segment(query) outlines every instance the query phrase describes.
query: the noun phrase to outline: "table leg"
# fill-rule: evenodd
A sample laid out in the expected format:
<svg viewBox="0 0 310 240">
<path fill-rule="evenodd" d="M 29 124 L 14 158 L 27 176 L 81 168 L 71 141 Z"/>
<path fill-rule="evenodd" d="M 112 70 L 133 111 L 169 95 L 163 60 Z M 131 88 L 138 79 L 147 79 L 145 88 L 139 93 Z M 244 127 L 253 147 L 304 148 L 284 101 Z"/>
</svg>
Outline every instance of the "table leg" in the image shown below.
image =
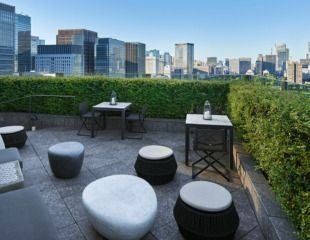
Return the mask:
<svg viewBox="0 0 310 240">
<path fill-rule="evenodd" d="M 230 139 L 230 147 L 229 152 L 230 150 L 229 154 L 230 152 L 230 169 L 233 170 L 234 161 L 233 160 L 233 138 L 234 140 L 233 133 L 233 127 L 231 127 L 230 129 L 229 127 L 230 135 L 229 133 Z"/>
<path fill-rule="evenodd" d="M 188 166 L 188 162 L 189 146 L 189 132 L 190 128 L 186 126 L 185 127 L 185 165 Z"/>
<path fill-rule="evenodd" d="M 94 129 L 95 122 L 95 118 L 94 114 L 95 112 L 92 108 L 92 112 L 91 125 L 91 137 L 94 138 Z"/>
<path fill-rule="evenodd" d="M 122 113 L 121 122 L 122 120 L 121 125 L 121 139 L 123 140 L 124 139 L 125 125 L 125 110 L 122 110 Z"/>
</svg>

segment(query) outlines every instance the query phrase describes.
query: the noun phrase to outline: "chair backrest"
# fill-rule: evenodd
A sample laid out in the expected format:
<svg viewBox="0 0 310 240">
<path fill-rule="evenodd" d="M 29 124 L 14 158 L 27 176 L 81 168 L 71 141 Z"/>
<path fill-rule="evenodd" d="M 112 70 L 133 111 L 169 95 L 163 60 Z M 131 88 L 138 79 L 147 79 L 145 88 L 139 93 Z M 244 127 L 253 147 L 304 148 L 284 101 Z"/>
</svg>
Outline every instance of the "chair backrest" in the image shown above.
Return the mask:
<svg viewBox="0 0 310 240">
<path fill-rule="evenodd" d="M 80 103 L 79 106 L 79 113 L 80 117 L 83 117 L 81 116 L 89 111 L 88 104 L 85 100 L 84 102 Z"/>
<path fill-rule="evenodd" d="M 221 152 L 226 152 L 227 150 L 227 133 L 225 129 L 202 129 L 196 128 L 194 132 L 194 140 L 193 142 L 194 146 L 194 150 L 210 151 Z"/>
<path fill-rule="evenodd" d="M 5 149 L 5 145 L 2 137 L 0 133 L 0 150 Z"/>
<path fill-rule="evenodd" d="M 143 105 L 140 111 L 139 112 L 139 119 L 140 121 L 144 121 L 145 117 L 146 117 L 147 111 L 148 109 L 146 105 Z"/>
</svg>

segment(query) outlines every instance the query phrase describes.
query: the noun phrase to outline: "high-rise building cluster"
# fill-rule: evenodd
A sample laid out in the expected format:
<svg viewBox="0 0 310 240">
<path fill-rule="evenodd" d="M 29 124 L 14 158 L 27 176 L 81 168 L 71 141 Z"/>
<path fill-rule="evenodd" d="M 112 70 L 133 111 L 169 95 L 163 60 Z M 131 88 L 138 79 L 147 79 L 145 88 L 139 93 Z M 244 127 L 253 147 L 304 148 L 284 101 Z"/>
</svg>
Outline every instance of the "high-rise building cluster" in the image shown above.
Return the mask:
<svg viewBox="0 0 310 240">
<path fill-rule="evenodd" d="M 222 75 L 262 75 L 271 74 L 281 77 L 285 77 L 288 81 L 299 83 L 310 80 L 310 41 L 309 43 L 305 59 L 294 61 L 290 59 L 289 50 L 285 43 L 275 44 L 275 51 L 268 54 L 259 54 L 253 65 L 250 57 L 227 58 L 222 61 L 215 56 L 207 56 L 206 62 L 194 59 L 194 43 L 176 43 L 174 57 L 168 52 L 161 53 L 158 49 L 146 50 L 146 44 L 138 42 L 127 42 L 107 37 L 99 38 L 97 32 L 84 29 L 59 29 L 56 38 L 56 45 L 45 45 L 45 41 L 36 36 L 31 36 L 31 16 L 15 13 L 15 7 L 0 2 L 0 75 L 23 74 L 28 74 L 32 71 L 36 74 L 51 74 L 68 76 L 73 75 L 103 75 L 113 77 L 141 77 L 187 79 L 206 79 L 213 76 Z"/>
</svg>

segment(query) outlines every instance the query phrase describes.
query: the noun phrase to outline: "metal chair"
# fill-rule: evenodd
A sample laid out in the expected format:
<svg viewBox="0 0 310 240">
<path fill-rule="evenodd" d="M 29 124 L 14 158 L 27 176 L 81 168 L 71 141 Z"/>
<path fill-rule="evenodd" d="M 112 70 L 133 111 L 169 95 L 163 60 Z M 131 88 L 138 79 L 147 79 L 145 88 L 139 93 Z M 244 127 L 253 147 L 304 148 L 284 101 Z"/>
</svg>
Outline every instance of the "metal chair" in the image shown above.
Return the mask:
<svg viewBox="0 0 310 240">
<path fill-rule="evenodd" d="M 220 160 L 222 158 L 227 154 L 227 133 L 225 129 L 195 129 L 194 132 L 193 148 L 196 153 L 200 158 L 192 164 L 192 177 L 193 179 L 208 168 L 211 167 L 228 181 L 230 181 L 229 175 L 229 171 L 226 167 Z M 215 153 L 220 153 L 219 156 L 214 156 Z M 205 163 L 205 166 L 201 167 L 201 163 Z M 198 168 L 197 173 L 194 169 Z M 218 167 L 222 167 L 221 171 Z M 200 167 L 196 166 L 200 164 Z"/>
<path fill-rule="evenodd" d="M 91 127 L 88 126 L 88 124 L 91 124 L 92 118 L 92 113 L 89 109 L 88 103 L 85 101 L 79 104 L 79 115 L 82 122 L 82 124 L 79 129 L 77 135 L 82 136 L 90 136 L 90 134 L 81 134 L 82 129 L 84 128 L 90 131 L 91 131 Z M 97 120 L 101 118 L 101 116 L 102 116 L 100 112 L 95 112 L 94 115 L 95 119 L 95 123 L 97 127 L 98 128 L 94 130 L 102 129 L 102 126 L 101 126 L 99 121 Z"/>
<path fill-rule="evenodd" d="M 147 110 L 147 106 L 144 105 L 138 113 L 132 113 L 128 112 L 126 116 L 126 122 L 127 128 L 129 132 L 140 133 L 146 133 L 147 131 L 145 127 L 144 128 L 144 123 L 146 116 Z M 141 129 L 142 130 L 133 130 L 133 122 L 138 122 Z"/>
</svg>

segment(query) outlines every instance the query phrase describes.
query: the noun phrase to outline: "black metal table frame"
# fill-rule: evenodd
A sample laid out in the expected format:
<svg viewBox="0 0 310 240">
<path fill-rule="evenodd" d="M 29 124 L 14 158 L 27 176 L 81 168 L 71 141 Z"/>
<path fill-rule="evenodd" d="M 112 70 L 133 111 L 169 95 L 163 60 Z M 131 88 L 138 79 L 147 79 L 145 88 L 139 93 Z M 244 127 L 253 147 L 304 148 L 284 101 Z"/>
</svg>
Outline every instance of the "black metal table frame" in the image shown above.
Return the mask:
<svg viewBox="0 0 310 240">
<path fill-rule="evenodd" d="M 91 136 L 93 139 L 95 135 L 94 133 L 95 123 L 95 119 L 94 115 L 96 111 L 104 112 L 104 120 L 103 129 L 107 128 L 106 127 L 106 112 L 121 112 L 121 139 L 123 140 L 125 137 L 126 119 L 126 114 L 125 116 L 126 110 L 128 110 L 130 108 L 131 104 L 125 108 L 120 109 L 116 108 L 111 108 L 97 107 L 93 106 L 92 109 L 92 117 L 91 132 Z"/>
<path fill-rule="evenodd" d="M 206 129 L 225 129 L 227 132 L 228 130 L 227 139 L 229 135 L 229 166 L 232 171 L 233 167 L 233 126 L 210 125 L 190 124 L 186 124 L 185 127 L 185 162 L 186 166 L 189 166 L 189 160 L 188 158 L 190 146 L 190 130 L 191 128 Z"/>
</svg>

